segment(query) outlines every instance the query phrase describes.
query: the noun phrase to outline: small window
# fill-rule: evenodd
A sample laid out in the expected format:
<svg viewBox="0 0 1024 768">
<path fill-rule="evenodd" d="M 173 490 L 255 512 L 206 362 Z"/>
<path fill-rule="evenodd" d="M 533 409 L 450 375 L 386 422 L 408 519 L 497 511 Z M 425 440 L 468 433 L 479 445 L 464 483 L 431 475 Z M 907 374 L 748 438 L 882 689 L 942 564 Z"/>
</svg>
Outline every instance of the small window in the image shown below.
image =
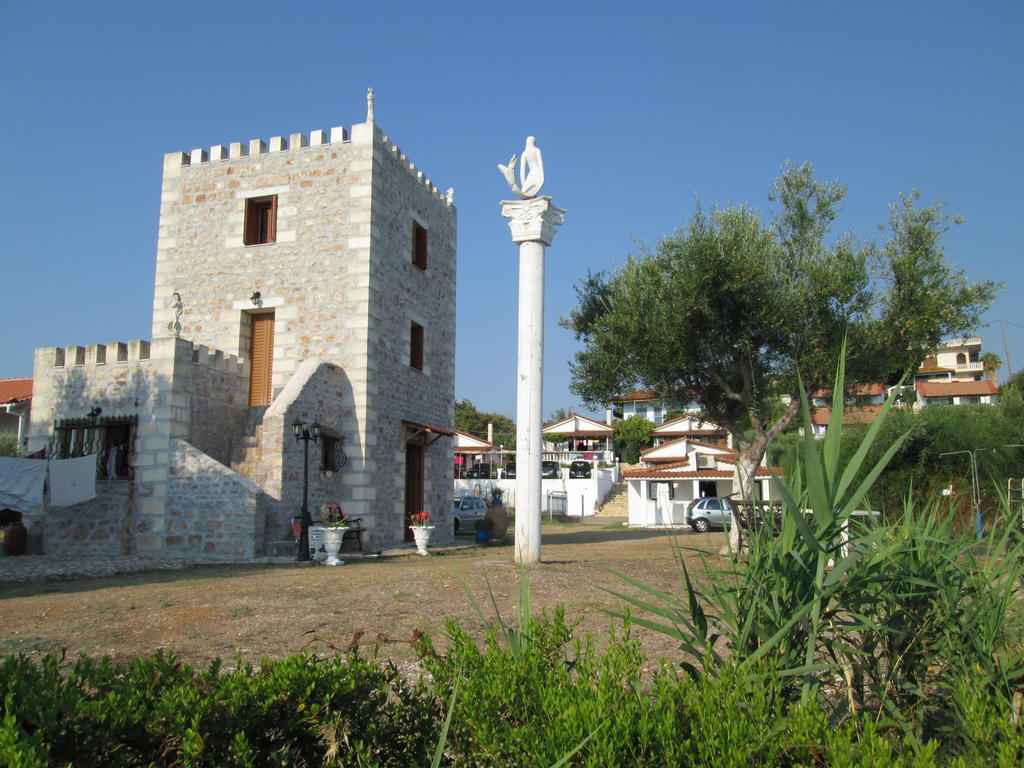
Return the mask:
<svg viewBox="0 0 1024 768">
<path fill-rule="evenodd" d="M 648 483 L 648 500 L 657 500 L 657 494 L 658 486 L 663 485 L 668 485 L 669 499 L 674 501 L 674 494 L 675 484 L 672 482 L 652 481 Z"/>
<path fill-rule="evenodd" d="M 321 459 L 320 470 L 323 472 L 336 472 L 341 470 L 347 463 L 347 457 L 341 445 L 341 438 L 335 435 L 327 434 L 322 432 L 320 440 L 321 446 Z"/>
<path fill-rule="evenodd" d="M 277 195 L 251 198 L 246 199 L 244 245 L 270 244 L 276 242 Z"/>
<path fill-rule="evenodd" d="M 412 263 L 422 270 L 426 270 L 427 266 L 427 253 L 428 233 L 426 228 L 414 221 L 412 225 Z"/>
<path fill-rule="evenodd" d="M 56 423 L 47 458 L 56 459 L 75 458 L 96 453 L 96 480 L 133 479 L 134 471 L 131 461 L 134 450 L 137 416 L 127 416 L 60 420 Z"/>
<path fill-rule="evenodd" d="M 422 326 L 414 322 L 411 323 L 410 344 L 410 366 L 418 370 L 422 370 L 424 361 L 423 347 L 424 345 L 424 330 Z"/>
</svg>

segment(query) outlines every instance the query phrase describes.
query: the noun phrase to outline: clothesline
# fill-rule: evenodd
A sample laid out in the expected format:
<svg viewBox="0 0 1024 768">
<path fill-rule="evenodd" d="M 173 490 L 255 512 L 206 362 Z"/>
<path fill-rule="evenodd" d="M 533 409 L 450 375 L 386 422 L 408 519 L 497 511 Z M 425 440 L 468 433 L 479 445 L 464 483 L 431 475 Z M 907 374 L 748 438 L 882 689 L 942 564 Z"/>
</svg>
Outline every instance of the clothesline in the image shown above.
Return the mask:
<svg viewBox="0 0 1024 768">
<path fill-rule="evenodd" d="M 76 458 L 41 460 L 37 458 L 18 458 L 0 457 L 0 507 L 25 513 L 44 503 L 44 490 L 49 476 L 49 506 L 64 507 L 88 501 L 96 496 L 96 453 Z"/>
</svg>

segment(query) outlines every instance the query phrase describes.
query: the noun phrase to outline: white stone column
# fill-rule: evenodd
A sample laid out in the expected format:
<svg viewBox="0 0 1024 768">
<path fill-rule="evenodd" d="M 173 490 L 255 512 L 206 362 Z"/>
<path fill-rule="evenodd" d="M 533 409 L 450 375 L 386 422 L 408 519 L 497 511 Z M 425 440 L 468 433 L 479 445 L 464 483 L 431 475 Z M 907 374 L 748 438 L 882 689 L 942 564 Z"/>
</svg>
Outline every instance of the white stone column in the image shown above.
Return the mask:
<svg viewBox="0 0 1024 768">
<path fill-rule="evenodd" d="M 541 466 L 543 445 L 542 420 L 544 290 L 544 265 L 545 247 L 551 245 L 555 227 L 563 222 L 565 211 L 552 205 L 550 196 L 502 202 L 502 215 L 508 219 L 513 241 L 520 247 L 517 390 L 517 426 L 515 518 L 515 562 L 522 564 L 540 563 L 542 498 Z"/>
</svg>

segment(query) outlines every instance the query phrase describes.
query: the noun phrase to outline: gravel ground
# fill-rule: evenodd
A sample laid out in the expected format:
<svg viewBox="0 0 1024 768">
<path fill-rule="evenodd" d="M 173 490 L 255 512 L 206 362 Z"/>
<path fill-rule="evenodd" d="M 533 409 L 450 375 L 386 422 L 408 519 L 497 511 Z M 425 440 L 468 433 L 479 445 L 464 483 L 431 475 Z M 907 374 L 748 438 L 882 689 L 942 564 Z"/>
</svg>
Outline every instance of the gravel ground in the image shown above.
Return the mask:
<svg viewBox="0 0 1024 768">
<path fill-rule="evenodd" d="M 502 544 L 435 549 L 430 557 L 418 557 L 413 549 L 391 550 L 379 557 L 351 558 L 342 567 L 300 566 L 286 560 L 196 566 L 180 560 L 149 562 L 136 558 L 82 559 L 76 562 L 29 556 L 0 558 L 0 653 L 24 652 L 34 656 L 56 651 L 128 658 L 169 648 L 187 663 L 205 664 L 215 658 L 258 663 L 261 658 L 278 658 L 304 650 L 331 653 L 355 640 L 367 651 L 406 666 L 414 659 L 408 644 L 416 630 L 427 632 L 442 646 L 445 621 L 455 621 L 478 637 L 495 618 L 488 585 L 498 611 L 507 622 L 514 619 L 521 572 L 514 563 L 511 533 Z M 681 575 L 673 545 L 716 553 L 723 543 L 722 534 L 699 535 L 681 531 L 627 529 L 618 521 L 603 520 L 585 523 L 544 523 L 541 564 L 524 570 L 536 611 L 564 604 L 567 615 L 600 642 L 618 621 L 602 611 L 620 608 L 620 601 L 599 588 L 636 591 L 600 566 L 616 569 L 660 589 L 678 590 Z M 654 665 L 660 657 L 676 661 L 681 657 L 672 640 L 640 628 L 632 629 Z M 461 584 L 466 584 L 486 616 L 482 622 Z M 684 548 L 683 557 L 696 560 L 697 554 Z"/>
</svg>

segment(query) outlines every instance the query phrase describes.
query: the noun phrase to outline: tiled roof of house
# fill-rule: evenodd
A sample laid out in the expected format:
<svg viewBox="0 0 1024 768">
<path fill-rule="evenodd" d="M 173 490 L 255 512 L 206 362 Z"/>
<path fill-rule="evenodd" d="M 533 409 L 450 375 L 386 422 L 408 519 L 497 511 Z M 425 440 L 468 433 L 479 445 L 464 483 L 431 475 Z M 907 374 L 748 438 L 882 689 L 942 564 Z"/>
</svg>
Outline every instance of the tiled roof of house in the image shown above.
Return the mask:
<svg viewBox="0 0 1024 768">
<path fill-rule="evenodd" d="M 880 404 L 845 406 L 843 410 L 843 424 L 870 423 L 884 407 Z M 811 419 L 813 424 L 819 426 L 827 426 L 830 422 L 832 409 L 825 407 L 812 408 Z"/>
<path fill-rule="evenodd" d="M 568 417 L 542 426 L 542 432 L 561 434 L 572 437 L 587 437 L 611 435 L 614 433 L 614 428 L 595 419 L 572 412 Z M 590 429 L 580 430 L 568 430 L 558 429 L 559 425 L 569 425 L 570 423 L 576 425 L 590 425 Z"/>
<path fill-rule="evenodd" d="M 998 388 L 993 380 L 986 379 L 975 381 L 934 382 L 924 381 L 919 381 L 916 385 L 918 393 L 922 396 L 928 398 L 959 396 L 975 396 L 994 395 L 998 393 Z"/>
<path fill-rule="evenodd" d="M 613 398 L 612 402 L 623 402 L 647 400 L 655 400 L 662 399 L 655 390 L 651 389 L 639 390 L 620 395 Z"/>
<path fill-rule="evenodd" d="M 30 401 L 32 397 L 33 385 L 33 378 L 13 378 L 11 379 L 0 379 L 0 403 L 6 404 L 24 402 Z"/>
<path fill-rule="evenodd" d="M 731 470 L 716 470 L 708 469 L 688 470 L 686 462 L 680 462 L 676 464 L 664 464 L 654 467 L 640 468 L 623 472 L 623 477 L 629 479 L 708 479 L 731 478 L 736 474 Z M 771 469 L 764 467 L 759 467 L 755 473 L 755 477 L 769 477 L 773 474 Z M 779 468 L 775 467 L 776 472 L 780 474 Z"/>
<path fill-rule="evenodd" d="M 464 431 L 455 429 L 455 451 L 472 449 L 473 451 L 486 450 L 494 446 L 493 444 L 485 439 Z"/>
<path fill-rule="evenodd" d="M 885 394 L 885 387 L 883 383 L 879 382 L 865 383 L 855 385 L 846 389 L 847 394 L 854 396 L 881 396 Z M 828 389 L 819 389 L 812 393 L 812 398 L 831 398 L 833 392 Z"/>
</svg>

